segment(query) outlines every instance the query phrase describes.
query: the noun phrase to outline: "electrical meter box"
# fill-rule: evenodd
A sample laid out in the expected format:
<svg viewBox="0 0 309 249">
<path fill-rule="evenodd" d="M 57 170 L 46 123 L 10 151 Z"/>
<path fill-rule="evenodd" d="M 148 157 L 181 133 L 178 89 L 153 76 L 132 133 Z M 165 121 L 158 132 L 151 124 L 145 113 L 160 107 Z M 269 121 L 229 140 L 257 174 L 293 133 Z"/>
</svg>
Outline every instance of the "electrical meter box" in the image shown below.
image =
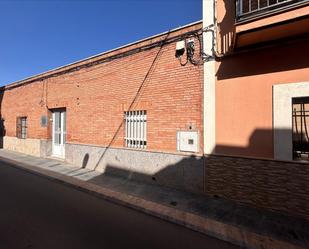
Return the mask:
<svg viewBox="0 0 309 249">
<path fill-rule="evenodd" d="M 177 147 L 178 151 L 189 152 L 199 152 L 199 148 L 198 133 L 197 131 L 178 131 L 177 134 Z"/>
</svg>

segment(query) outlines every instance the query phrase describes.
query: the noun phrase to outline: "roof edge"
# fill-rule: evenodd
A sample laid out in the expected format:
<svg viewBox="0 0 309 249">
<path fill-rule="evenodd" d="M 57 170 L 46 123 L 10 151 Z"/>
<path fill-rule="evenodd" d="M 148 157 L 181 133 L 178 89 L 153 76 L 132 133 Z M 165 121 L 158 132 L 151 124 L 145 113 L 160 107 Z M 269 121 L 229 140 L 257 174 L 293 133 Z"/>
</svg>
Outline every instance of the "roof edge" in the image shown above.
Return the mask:
<svg viewBox="0 0 309 249">
<path fill-rule="evenodd" d="M 37 78 L 45 75 L 46 74 L 52 73 L 55 71 L 67 68 L 68 67 L 73 66 L 80 63 L 85 62 L 88 60 L 94 59 L 103 55 L 122 49 L 150 40 L 162 36 L 171 32 L 175 32 L 188 27 L 196 25 L 203 22 L 200 20 L 172 29 L 164 32 L 151 36 L 123 45 L 100 53 L 98 54 L 93 55 L 80 60 L 75 61 L 68 64 L 51 69 L 25 78 L 20 80 L 15 81 L 7 84 L 0 87 L 1 90 L 5 90 L 6 87 L 14 86 L 20 84 L 20 83 L 24 83 L 35 78 Z"/>
</svg>

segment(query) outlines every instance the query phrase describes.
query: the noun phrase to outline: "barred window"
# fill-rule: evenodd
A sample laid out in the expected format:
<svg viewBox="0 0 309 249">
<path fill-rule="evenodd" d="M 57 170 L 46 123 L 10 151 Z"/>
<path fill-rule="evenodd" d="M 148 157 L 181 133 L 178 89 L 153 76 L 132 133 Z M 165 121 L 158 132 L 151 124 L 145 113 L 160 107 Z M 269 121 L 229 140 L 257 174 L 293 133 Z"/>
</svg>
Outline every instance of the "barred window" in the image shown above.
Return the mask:
<svg viewBox="0 0 309 249">
<path fill-rule="evenodd" d="M 292 113 L 293 141 L 293 160 L 304 160 L 309 161 L 309 97 L 303 97 L 299 98 L 292 98 Z"/>
<path fill-rule="evenodd" d="M 26 139 L 27 135 L 27 117 L 17 117 L 16 128 L 16 136 L 17 138 Z"/>
<path fill-rule="evenodd" d="M 125 117 L 125 143 L 126 147 L 133 148 L 139 148 L 143 149 L 146 148 L 147 142 L 147 112 L 144 110 L 139 110 L 137 111 L 128 111 L 124 113 Z"/>
</svg>

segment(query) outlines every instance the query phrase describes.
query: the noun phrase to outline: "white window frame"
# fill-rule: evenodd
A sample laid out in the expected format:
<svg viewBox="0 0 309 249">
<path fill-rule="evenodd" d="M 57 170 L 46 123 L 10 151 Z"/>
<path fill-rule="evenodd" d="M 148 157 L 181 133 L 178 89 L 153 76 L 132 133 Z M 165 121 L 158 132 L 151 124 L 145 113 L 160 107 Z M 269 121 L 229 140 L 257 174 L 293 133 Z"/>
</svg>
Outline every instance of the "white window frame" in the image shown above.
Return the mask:
<svg viewBox="0 0 309 249">
<path fill-rule="evenodd" d="M 134 110 L 132 111 L 126 111 L 124 112 L 125 132 L 125 136 L 124 143 L 125 141 L 125 146 L 129 148 L 144 149 L 147 147 L 147 111 L 145 110 Z"/>
<path fill-rule="evenodd" d="M 277 160 L 292 161 L 293 157 L 292 118 L 292 98 L 301 97 L 305 97 L 309 96 L 309 82 L 302 82 L 300 83 L 278 84 L 273 86 L 273 118 L 274 140 L 274 158 Z"/>
</svg>

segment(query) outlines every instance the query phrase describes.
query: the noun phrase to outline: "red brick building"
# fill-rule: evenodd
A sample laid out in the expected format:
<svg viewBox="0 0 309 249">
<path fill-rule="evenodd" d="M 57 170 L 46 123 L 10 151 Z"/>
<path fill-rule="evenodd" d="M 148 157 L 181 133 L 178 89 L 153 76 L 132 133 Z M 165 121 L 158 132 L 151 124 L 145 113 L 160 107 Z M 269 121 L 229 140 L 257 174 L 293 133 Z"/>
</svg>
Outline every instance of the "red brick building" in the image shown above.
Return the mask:
<svg viewBox="0 0 309 249">
<path fill-rule="evenodd" d="M 4 148 L 43 157 L 54 156 L 83 167 L 145 180 L 197 191 L 203 191 L 203 169 L 201 157 L 203 152 L 202 139 L 203 130 L 202 119 L 202 110 L 203 66 L 189 63 L 183 67 L 175 56 L 175 42 L 193 37 L 197 52 L 199 48 L 198 37 L 201 33 L 202 23 L 198 22 L 127 45 L 17 82 L 4 86 L 1 91 L 1 114 L 5 131 L 3 142 Z M 184 145 L 184 140 L 184 136 L 189 136 L 190 144 Z"/>
<path fill-rule="evenodd" d="M 132 178 L 221 197 L 259 208 L 309 218 L 309 134 L 309 62 L 308 58 L 309 10 L 309 0 L 286 0 L 276 1 L 254 0 L 221 1 L 203 0 L 203 22 L 198 22 L 121 47 L 11 84 L 1 89 L 1 109 L 4 148 L 43 157 L 59 157 L 78 166 Z"/>
</svg>

